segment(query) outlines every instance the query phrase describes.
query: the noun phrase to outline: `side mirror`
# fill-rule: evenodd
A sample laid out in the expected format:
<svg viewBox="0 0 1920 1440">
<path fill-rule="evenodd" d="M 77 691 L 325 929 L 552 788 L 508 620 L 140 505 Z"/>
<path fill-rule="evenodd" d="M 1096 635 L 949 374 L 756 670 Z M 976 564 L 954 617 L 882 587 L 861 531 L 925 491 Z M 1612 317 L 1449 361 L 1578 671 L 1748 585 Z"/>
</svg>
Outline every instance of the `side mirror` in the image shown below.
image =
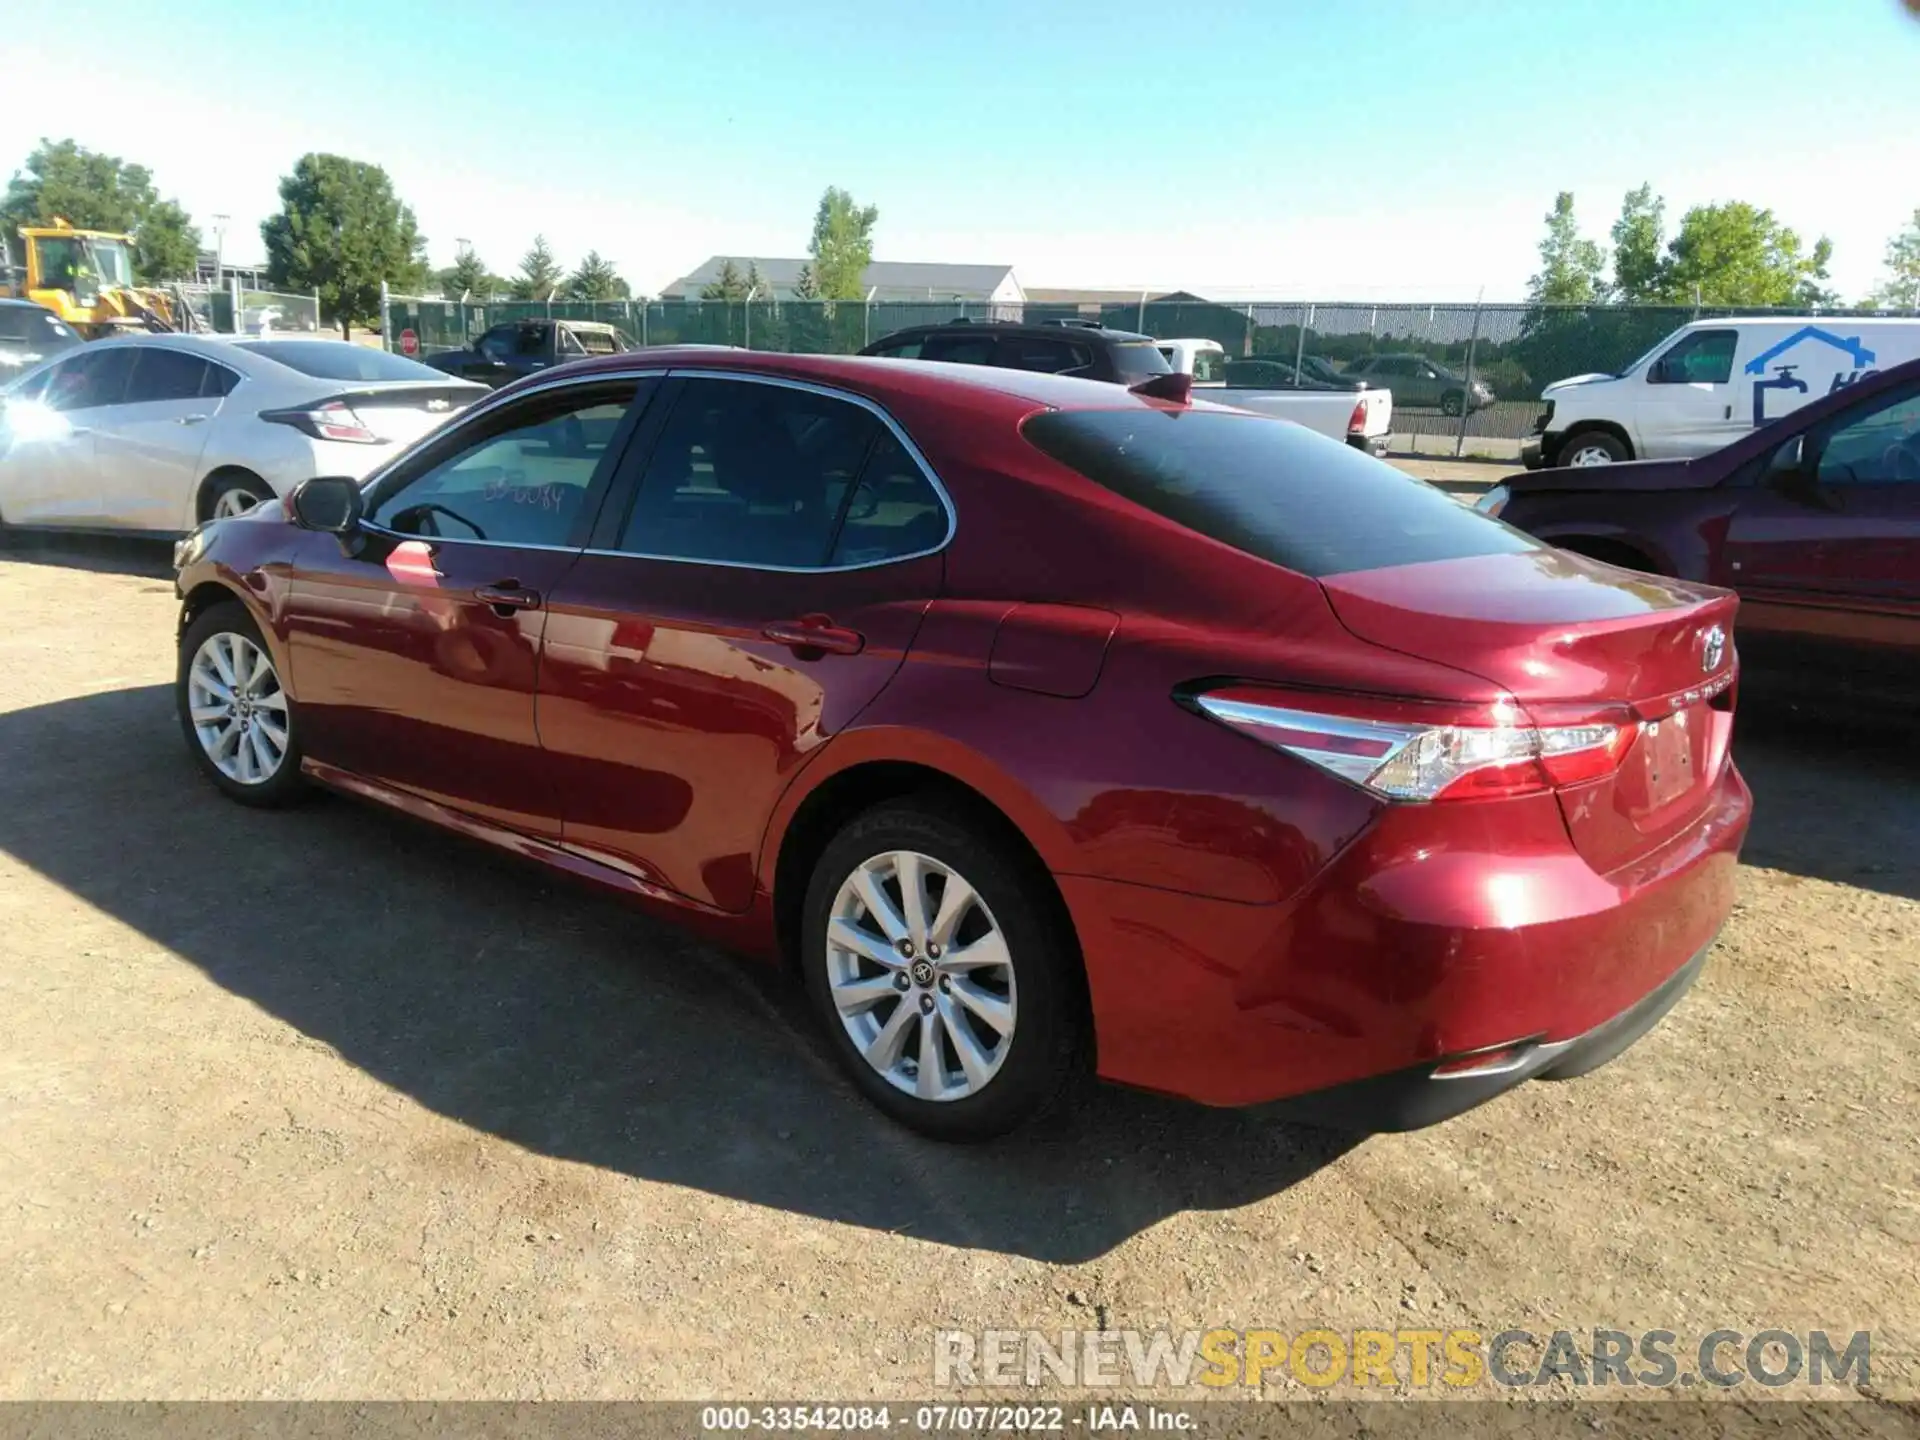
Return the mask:
<svg viewBox="0 0 1920 1440">
<path fill-rule="evenodd" d="M 344 539 L 357 531 L 364 513 L 364 498 L 358 481 L 348 477 L 324 476 L 305 480 L 290 493 L 288 507 L 296 524 L 305 529 L 333 534 Z"/>
<path fill-rule="evenodd" d="M 1777 448 L 1768 462 L 1766 474 L 1769 481 L 1783 486 L 1798 482 L 1804 482 L 1807 478 L 1805 436 L 1798 433 Z"/>
</svg>

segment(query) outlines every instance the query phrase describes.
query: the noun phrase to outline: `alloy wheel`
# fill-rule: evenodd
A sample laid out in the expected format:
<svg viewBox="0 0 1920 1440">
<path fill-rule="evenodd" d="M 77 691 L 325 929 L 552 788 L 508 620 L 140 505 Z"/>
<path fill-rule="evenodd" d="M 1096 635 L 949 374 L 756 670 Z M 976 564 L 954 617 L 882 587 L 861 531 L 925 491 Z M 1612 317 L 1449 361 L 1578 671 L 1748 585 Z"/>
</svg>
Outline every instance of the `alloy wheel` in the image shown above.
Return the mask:
<svg viewBox="0 0 1920 1440">
<path fill-rule="evenodd" d="M 925 1101 L 955 1101 L 978 1093 L 992 1081 L 1006 1059 L 1016 1027 L 1017 1000 L 1014 964 L 1001 928 L 971 885 L 949 865 L 915 851 L 890 851 L 873 856 L 856 867 L 839 887 L 829 914 L 826 952 L 829 993 L 841 1024 L 869 1066 L 895 1088 Z"/>
<path fill-rule="evenodd" d="M 1565 463 L 1571 467 L 1587 467 L 1614 463 L 1612 455 L 1606 448 L 1596 444 L 1590 444 L 1574 449 Z"/>
<path fill-rule="evenodd" d="M 222 519 L 237 517 L 246 513 L 263 503 L 263 497 L 243 488 L 230 488 L 221 492 L 214 501 L 211 518 Z"/>
<path fill-rule="evenodd" d="M 261 785 L 272 779 L 284 763 L 289 741 L 289 717 L 286 697 L 267 651 L 249 637 L 227 630 L 210 635 L 195 653 L 188 672 L 188 714 L 197 739 L 219 773 L 240 785 Z"/>
</svg>

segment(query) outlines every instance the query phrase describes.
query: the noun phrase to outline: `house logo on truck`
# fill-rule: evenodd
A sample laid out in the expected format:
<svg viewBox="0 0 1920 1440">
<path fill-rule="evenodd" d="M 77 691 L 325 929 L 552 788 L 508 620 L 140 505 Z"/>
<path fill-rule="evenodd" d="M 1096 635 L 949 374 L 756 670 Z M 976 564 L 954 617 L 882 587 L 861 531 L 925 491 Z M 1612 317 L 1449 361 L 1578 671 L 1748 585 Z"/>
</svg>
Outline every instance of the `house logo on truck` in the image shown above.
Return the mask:
<svg viewBox="0 0 1920 1440">
<path fill-rule="evenodd" d="M 1816 341 L 1849 356 L 1852 369 L 1836 368 L 1826 392 L 1830 393 L 1874 374 L 1875 353 L 1863 345 L 1858 336 L 1842 337 L 1815 326 L 1806 326 L 1747 362 L 1743 370 L 1749 375 L 1764 376 L 1770 362 L 1805 342 Z M 1810 393 L 1808 384 L 1794 374 L 1798 364 L 1776 365 L 1773 378 L 1755 380 L 1752 389 L 1753 424 L 1757 427 L 1767 423 L 1765 404 L 1767 392 L 1783 390 L 1803 395 Z"/>
</svg>

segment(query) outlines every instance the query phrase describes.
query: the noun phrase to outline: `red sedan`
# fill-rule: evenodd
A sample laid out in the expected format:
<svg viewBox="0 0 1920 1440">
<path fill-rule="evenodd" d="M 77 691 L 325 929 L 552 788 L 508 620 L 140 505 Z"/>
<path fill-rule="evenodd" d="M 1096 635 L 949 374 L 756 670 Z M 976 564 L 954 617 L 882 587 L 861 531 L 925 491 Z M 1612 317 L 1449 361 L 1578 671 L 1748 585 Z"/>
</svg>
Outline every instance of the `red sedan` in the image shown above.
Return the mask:
<svg viewBox="0 0 1920 1440">
<path fill-rule="evenodd" d="M 1620 1052 L 1680 997 L 1729 911 L 1751 799 L 1731 760 L 1734 598 L 1722 590 L 1614 570 L 1546 547 L 1357 452 L 1282 422 L 1189 402 L 1159 381 L 1134 390 L 1033 373 L 882 360 L 673 349 L 573 365 L 501 390 L 368 479 L 308 481 L 288 502 L 204 527 L 180 545 L 179 715 L 191 755 L 229 797 L 278 805 L 314 782 L 384 803 L 624 893 L 729 945 L 798 966 L 846 1072 L 887 1113 L 934 1136 L 1003 1132 L 1057 1097 L 1077 1070 L 1198 1100 L 1381 1129 L 1430 1123 L 1533 1076 L 1580 1074 Z"/>
</svg>

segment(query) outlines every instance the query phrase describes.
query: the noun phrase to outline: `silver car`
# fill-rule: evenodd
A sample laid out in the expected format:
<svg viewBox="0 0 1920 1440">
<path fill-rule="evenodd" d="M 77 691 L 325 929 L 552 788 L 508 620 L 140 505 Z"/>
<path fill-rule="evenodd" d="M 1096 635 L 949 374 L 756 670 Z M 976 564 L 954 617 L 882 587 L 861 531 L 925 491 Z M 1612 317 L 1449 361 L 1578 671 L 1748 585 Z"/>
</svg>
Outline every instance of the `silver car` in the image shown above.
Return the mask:
<svg viewBox="0 0 1920 1440">
<path fill-rule="evenodd" d="M 403 357 L 331 339 L 248 339 L 161 334 L 102 340 L 44 362 L 0 388 L 0 521 L 12 525 L 178 534 L 209 518 L 239 514 L 315 475 L 361 476 L 489 392 L 484 386 L 454 379 Z"/>
</svg>

